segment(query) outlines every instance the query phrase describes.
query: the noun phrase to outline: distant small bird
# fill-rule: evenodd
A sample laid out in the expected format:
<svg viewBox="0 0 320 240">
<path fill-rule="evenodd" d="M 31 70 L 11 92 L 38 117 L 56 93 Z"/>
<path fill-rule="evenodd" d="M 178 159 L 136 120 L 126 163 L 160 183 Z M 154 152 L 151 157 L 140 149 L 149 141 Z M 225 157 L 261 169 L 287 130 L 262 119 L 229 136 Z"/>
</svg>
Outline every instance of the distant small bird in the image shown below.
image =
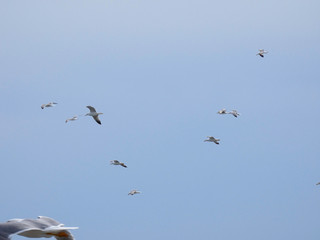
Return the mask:
<svg viewBox="0 0 320 240">
<path fill-rule="evenodd" d="M 227 113 L 226 109 L 221 109 L 223 110 L 220 110 L 216 113 L 221 114 L 227 114 Z"/>
<path fill-rule="evenodd" d="M 18 235 L 30 238 L 45 238 L 54 237 L 58 240 L 74 240 L 73 236 L 68 230 L 74 229 L 78 229 L 78 227 L 64 227 L 64 225 L 49 217 L 40 216 L 36 219 L 11 219 L 4 223 L 0 223 L 0 240 L 10 240 L 13 235 Z"/>
<path fill-rule="evenodd" d="M 211 136 L 206 137 L 209 138 L 203 141 L 206 142 L 214 142 L 215 144 L 219 144 L 220 139 L 217 139 Z"/>
<path fill-rule="evenodd" d="M 66 119 L 65 123 L 70 122 L 68 121 L 73 121 L 78 120 L 78 117 L 76 116 L 73 117 L 68 119 Z"/>
<path fill-rule="evenodd" d="M 46 107 L 53 107 L 59 103 L 51 102 L 50 103 L 44 104 L 41 105 L 41 108 L 44 109 Z"/>
<path fill-rule="evenodd" d="M 97 113 L 94 107 L 90 106 L 87 106 L 88 109 L 89 107 L 90 113 L 88 113 L 84 116 L 92 116 L 97 123 L 101 125 L 101 122 L 99 118 L 97 117 L 100 115 L 104 113 Z"/>
<path fill-rule="evenodd" d="M 123 167 L 127 168 L 127 167 L 124 163 L 120 162 L 117 160 L 111 160 L 110 163 L 112 165 L 121 165 Z"/>
<path fill-rule="evenodd" d="M 241 115 L 236 111 L 238 110 L 233 110 L 230 112 L 227 113 L 230 114 L 231 114 L 235 117 L 237 117 Z"/>
<path fill-rule="evenodd" d="M 127 194 L 130 195 L 140 194 L 141 192 L 137 190 L 132 190 Z"/>
<path fill-rule="evenodd" d="M 315 185 L 320 185 L 320 182 L 319 182 Z"/>
<path fill-rule="evenodd" d="M 268 53 L 268 51 L 266 51 L 263 49 L 259 49 L 259 53 L 255 54 L 258 55 L 261 57 L 263 57 L 265 56 L 263 55 Z"/>
</svg>

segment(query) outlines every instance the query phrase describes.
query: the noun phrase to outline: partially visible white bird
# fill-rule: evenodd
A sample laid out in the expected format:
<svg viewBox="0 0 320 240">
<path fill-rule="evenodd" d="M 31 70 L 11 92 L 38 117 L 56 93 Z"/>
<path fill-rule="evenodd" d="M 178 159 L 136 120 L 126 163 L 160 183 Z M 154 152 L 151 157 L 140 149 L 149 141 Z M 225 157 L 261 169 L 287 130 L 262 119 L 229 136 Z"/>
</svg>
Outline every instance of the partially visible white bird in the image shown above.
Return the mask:
<svg viewBox="0 0 320 240">
<path fill-rule="evenodd" d="M 53 107 L 59 103 L 51 102 L 50 103 L 44 104 L 41 105 L 41 108 L 44 109 L 46 107 Z"/>
<path fill-rule="evenodd" d="M 215 144 L 219 144 L 220 139 L 217 139 L 212 136 L 207 136 L 208 139 L 204 140 L 204 142 L 214 142 Z"/>
<path fill-rule="evenodd" d="M 230 112 L 227 113 L 230 114 L 231 114 L 235 117 L 237 117 L 241 115 L 236 111 L 238 110 L 233 110 Z"/>
<path fill-rule="evenodd" d="M 76 116 L 73 117 L 68 119 L 66 119 L 65 123 L 70 122 L 68 121 L 73 121 L 78 120 L 78 117 Z"/>
<path fill-rule="evenodd" d="M 127 168 L 127 167 L 124 163 L 120 162 L 117 160 L 111 160 L 110 163 L 112 165 L 121 165 L 123 167 Z"/>
<path fill-rule="evenodd" d="M 73 236 L 68 230 L 74 229 L 78 229 L 78 227 L 64 227 L 64 225 L 49 217 L 40 216 L 36 219 L 11 219 L 4 223 L 0 223 L 0 240 L 10 240 L 13 235 L 17 234 L 25 237 L 34 238 L 44 238 L 54 237 L 58 240 L 74 240 Z"/>
<path fill-rule="evenodd" d="M 98 116 L 104 113 L 97 113 L 94 107 L 90 106 L 87 106 L 88 109 L 89 107 L 90 113 L 88 113 L 84 116 L 92 116 L 97 123 L 101 125 L 101 122 Z"/>
<path fill-rule="evenodd" d="M 319 182 L 315 185 L 320 185 L 320 182 Z"/>
<path fill-rule="evenodd" d="M 141 192 L 137 190 L 132 190 L 127 194 L 130 195 L 140 194 Z"/>
<path fill-rule="evenodd" d="M 258 55 L 261 57 L 263 57 L 265 56 L 263 55 L 268 53 L 268 51 L 266 51 L 263 49 L 259 49 L 259 53 L 255 54 Z"/>
<path fill-rule="evenodd" d="M 227 114 L 227 113 L 226 109 L 221 109 L 223 110 L 220 110 L 216 113 L 221 114 Z"/>
</svg>

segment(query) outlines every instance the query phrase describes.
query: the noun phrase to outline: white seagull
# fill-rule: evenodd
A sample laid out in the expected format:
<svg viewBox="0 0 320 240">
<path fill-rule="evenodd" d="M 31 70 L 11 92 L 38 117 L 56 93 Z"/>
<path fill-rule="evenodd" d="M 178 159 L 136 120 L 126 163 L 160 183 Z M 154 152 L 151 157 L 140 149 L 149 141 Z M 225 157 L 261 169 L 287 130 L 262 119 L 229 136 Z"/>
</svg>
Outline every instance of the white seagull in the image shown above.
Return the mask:
<svg viewBox="0 0 320 240">
<path fill-rule="evenodd" d="M 219 143 L 220 139 L 217 139 L 211 136 L 207 136 L 208 139 L 204 140 L 204 142 L 214 142 L 214 143 L 219 145 Z"/>
<path fill-rule="evenodd" d="M 68 121 L 73 121 L 78 120 L 78 117 L 76 116 L 73 117 L 68 119 L 66 119 L 65 123 L 70 122 Z"/>
<path fill-rule="evenodd" d="M 89 107 L 90 113 L 88 113 L 84 116 L 92 116 L 97 123 L 101 125 L 101 122 L 99 118 L 97 117 L 102 114 L 104 113 L 97 113 L 94 107 L 90 106 L 87 106 L 88 109 Z"/>
<path fill-rule="evenodd" d="M 123 167 L 127 168 L 127 167 L 124 163 L 120 162 L 117 160 L 111 160 L 110 163 L 112 165 L 121 165 Z"/>
<path fill-rule="evenodd" d="M 266 51 L 263 49 L 259 49 L 259 53 L 255 54 L 258 55 L 261 57 L 263 57 L 265 56 L 263 55 L 268 53 L 268 51 Z"/>
<path fill-rule="evenodd" d="M 41 108 L 44 109 L 46 107 L 53 107 L 59 103 L 51 102 L 50 103 L 44 104 L 41 105 Z"/>
<path fill-rule="evenodd" d="M 227 113 L 226 109 L 221 109 L 223 110 L 220 110 L 216 113 L 221 114 L 227 114 Z"/>
<path fill-rule="evenodd" d="M 137 190 L 132 190 L 127 194 L 130 195 L 140 194 L 141 192 Z"/>
<path fill-rule="evenodd" d="M 13 235 L 18 235 L 31 238 L 44 238 L 54 237 L 58 240 L 74 240 L 73 236 L 68 230 L 74 229 L 78 229 L 78 227 L 64 227 L 64 225 L 49 217 L 40 216 L 36 219 L 11 219 L 4 223 L 0 223 L 0 240 L 10 240 Z"/>
<path fill-rule="evenodd" d="M 231 114 L 235 117 L 237 117 L 241 115 L 236 111 L 238 110 L 233 110 L 230 112 L 227 113 L 230 114 Z"/>
</svg>

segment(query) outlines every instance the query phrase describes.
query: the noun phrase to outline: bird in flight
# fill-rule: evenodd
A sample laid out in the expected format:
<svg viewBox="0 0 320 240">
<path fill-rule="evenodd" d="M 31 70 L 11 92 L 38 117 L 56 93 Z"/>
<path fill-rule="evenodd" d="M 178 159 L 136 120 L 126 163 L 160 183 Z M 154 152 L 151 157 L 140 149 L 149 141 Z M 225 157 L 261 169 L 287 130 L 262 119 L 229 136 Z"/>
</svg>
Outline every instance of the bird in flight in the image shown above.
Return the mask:
<svg viewBox="0 0 320 240">
<path fill-rule="evenodd" d="M 320 182 L 319 182 L 315 185 L 320 185 Z"/>
<path fill-rule="evenodd" d="M 53 107 L 59 103 L 51 102 L 50 103 L 44 104 L 41 105 L 41 108 L 44 109 L 46 107 Z"/>
<path fill-rule="evenodd" d="M 111 160 L 110 163 L 112 165 L 121 165 L 123 167 L 127 168 L 127 167 L 124 163 L 120 162 L 117 160 Z"/>
<path fill-rule="evenodd" d="M 58 240 L 74 240 L 73 236 L 68 230 L 74 229 L 78 229 L 78 227 L 64 227 L 64 225 L 49 217 L 40 216 L 36 219 L 11 219 L 4 223 L 0 223 L 0 240 L 10 240 L 13 235 L 18 235 L 30 238 L 44 238 L 54 237 Z"/>
<path fill-rule="evenodd" d="M 206 137 L 209 138 L 203 141 L 206 142 L 213 142 L 218 145 L 219 145 L 219 143 L 220 139 L 217 139 L 211 136 Z"/>
<path fill-rule="evenodd" d="M 263 49 L 259 49 L 259 53 L 255 54 L 258 55 L 261 57 L 263 57 L 265 56 L 263 55 L 268 53 L 268 51 L 266 51 Z"/>
<path fill-rule="evenodd" d="M 238 117 L 240 114 L 236 111 L 238 110 L 233 110 L 230 112 L 228 112 L 228 114 L 232 114 L 234 117 Z"/>
<path fill-rule="evenodd" d="M 132 190 L 127 194 L 130 195 L 140 194 L 141 192 L 137 190 Z"/>
<path fill-rule="evenodd" d="M 104 113 L 97 113 L 94 107 L 90 106 L 87 106 L 87 108 L 91 111 L 84 116 L 92 116 L 97 123 L 101 125 L 101 122 L 98 116 Z"/>
<path fill-rule="evenodd" d="M 68 119 L 66 119 L 65 123 L 70 122 L 68 121 L 73 121 L 78 120 L 78 117 L 76 116 L 73 117 Z"/>
<path fill-rule="evenodd" d="M 227 113 L 226 109 L 222 109 L 217 112 L 219 114 L 227 114 Z"/>
</svg>

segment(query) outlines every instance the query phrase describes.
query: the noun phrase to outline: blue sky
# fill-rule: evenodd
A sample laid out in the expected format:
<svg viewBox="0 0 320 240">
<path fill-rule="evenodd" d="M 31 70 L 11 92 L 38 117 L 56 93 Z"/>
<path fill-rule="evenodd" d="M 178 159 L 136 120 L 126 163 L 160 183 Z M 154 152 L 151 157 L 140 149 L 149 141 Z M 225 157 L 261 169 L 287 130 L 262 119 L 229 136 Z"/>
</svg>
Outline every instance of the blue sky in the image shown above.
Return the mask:
<svg viewBox="0 0 320 240">
<path fill-rule="evenodd" d="M 319 1 L 248 1 L 179 1 L 98 1 L 20 1 L 2 1 L 0 12 L 1 43 L 0 48 L 0 99 L 2 103 L 0 148 L 1 168 L 1 222 L 13 218 L 34 218 L 40 215 L 52 217 L 69 226 L 79 226 L 72 232 L 77 240 L 90 239 L 196 239 L 283 240 L 318 239 L 320 234 L 318 225 L 320 190 L 315 184 L 320 181 L 319 138 L 320 97 L 319 92 L 319 57 L 320 49 Z M 104 113 L 101 117 L 102 125 L 98 125 L 89 117 L 82 117 L 77 121 L 65 124 L 65 119 L 88 112 L 87 104 Z M 242 114 L 239 118 L 215 114 L 220 108 L 236 109 Z M 221 139 L 220 146 L 202 142 L 206 137 L 211 135 Z M 117 159 L 129 165 L 127 169 L 109 165 L 109 160 Z M 58 102 L 57 107 L 41 110 L 40 105 L 53 101 Z M 260 47 L 270 51 L 263 59 L 255 55 Z M 126 195 L 133 188 L 139 189 L 143 194 L 132 196 Z"/>
</svg>

